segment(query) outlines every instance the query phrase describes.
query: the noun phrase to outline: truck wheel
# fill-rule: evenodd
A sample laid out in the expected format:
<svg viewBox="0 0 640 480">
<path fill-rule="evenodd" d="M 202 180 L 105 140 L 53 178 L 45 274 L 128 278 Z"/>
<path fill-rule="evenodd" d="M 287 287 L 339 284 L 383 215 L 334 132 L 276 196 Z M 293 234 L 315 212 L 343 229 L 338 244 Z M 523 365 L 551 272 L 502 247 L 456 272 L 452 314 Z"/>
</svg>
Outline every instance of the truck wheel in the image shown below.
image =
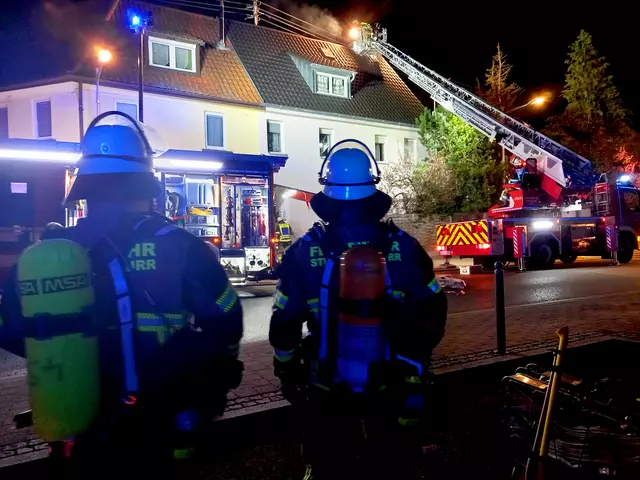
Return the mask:
<svg viewBox="0 0 640 480">
<path fill-rule="evenodd" d="M 577 258 L 577 255 L 569 254 L 564 255 L 560 256 L 560 260 L 564 263 L 566 264 L 570 264 L 574 262 Z"/>
<path fill-rule="evenodd" d="M 629 237 L 629 235 L 620 235 L 619 239 L 619 243 L 617 253 L 617 259 L 619 263 L 624 264 L 628 263 L 632 260 L 634 252 L 634 246 L 632 241 Z"/>
<path fill-rule="evenodd" d="M 532 254 L 528 262 L 532 268 L 543 269 L 551 268 L 555 262 L 556 258 L 556 252 L 552 245 L 544 241 L 534 244 L 532 247 Z"/>
</svg>

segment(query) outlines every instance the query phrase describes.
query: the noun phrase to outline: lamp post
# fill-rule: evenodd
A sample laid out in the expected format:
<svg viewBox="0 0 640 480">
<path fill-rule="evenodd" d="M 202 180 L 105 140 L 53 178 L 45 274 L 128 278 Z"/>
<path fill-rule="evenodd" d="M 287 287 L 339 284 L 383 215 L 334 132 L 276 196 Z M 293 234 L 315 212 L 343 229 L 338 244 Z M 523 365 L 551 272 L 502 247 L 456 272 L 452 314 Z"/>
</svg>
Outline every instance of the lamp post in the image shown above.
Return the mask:
<svg viewBox="0 0 640 480">
<path fill-rule="evenodd" d="M 143 96 L 144 90 L 144 41 L 146 28 L 152 25 L 151 13 L 140 13 L 132 10 L 128 10 L 127 14 L 129 22 L 129 28 L 135 33 L 140 35 L 139 39 L 138 62 L 138 120 L 142 123 L 144 120 Z"/>
<path fill-rule="evenodd" d="M 112 60 L 112 53 L 108 50 L 100 47 L 97 51 L 97 58 L 98 64 L 96 68 L 96 116 L 100 114 L 100 79 L 103 67 Z"/>
<path fill-rule="evenodd" d="M 524 104 L 514 108 L 506 112 L 508 114 L 520 109 L 525 108 L 529 106 L 540 106 L 547 102 L 547 97 L 541 95 L 539 96 L 533 97 L 530 101 Z M 502 146 L 502 163 L 506 162 L 506 154 L 504 146 Z"/>
</svg>

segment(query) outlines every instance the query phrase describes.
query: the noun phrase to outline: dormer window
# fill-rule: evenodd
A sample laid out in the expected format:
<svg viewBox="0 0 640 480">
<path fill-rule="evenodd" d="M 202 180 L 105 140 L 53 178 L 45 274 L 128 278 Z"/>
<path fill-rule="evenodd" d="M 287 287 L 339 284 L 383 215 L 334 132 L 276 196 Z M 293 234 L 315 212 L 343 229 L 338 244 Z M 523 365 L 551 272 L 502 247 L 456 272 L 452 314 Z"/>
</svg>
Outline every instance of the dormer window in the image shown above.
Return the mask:
<svg viewBox="0 0 640 480">
<path fill-rule="evenodd" d="M 349 78 L 346 76 L 332 74 L 316 71 L 316 93 L 321 94 L 342 97 L 349 98 Z"/>
<path fill-rule="evenodd" d="M 149 62 L 152 66 L 194 73 L 197 71 L 197 64 L 196 45 L 194 44 L 179 42 L 172 40 L 150 36 L 148 40 L 149 48 Z"/>
</svg>

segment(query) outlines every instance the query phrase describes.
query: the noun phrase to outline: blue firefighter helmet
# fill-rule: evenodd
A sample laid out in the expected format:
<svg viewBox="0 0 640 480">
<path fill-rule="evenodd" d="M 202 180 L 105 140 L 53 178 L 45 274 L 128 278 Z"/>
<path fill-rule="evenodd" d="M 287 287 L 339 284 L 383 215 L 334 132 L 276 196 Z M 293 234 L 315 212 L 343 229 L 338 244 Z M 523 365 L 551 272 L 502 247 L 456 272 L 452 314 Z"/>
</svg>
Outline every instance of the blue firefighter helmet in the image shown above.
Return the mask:
<svg viewBox="0 0 640 480">
<path fill-rule="evenodd" d="M 377 192 L 376 186 L 380 180 L 380 170 L 372 153 L 364 143 L 353 139 L 348 139 L 336 143 L 328 152 L 319 172 L 319 183 L 324 187 L 323 192 L 327 197 L 337 200 L 357 200 L 372 196 Z"/>
<path fill-rule="evenodd" d="M 152 199 L 163 193 L 160 185 L 154 174 L 153 163 L 154 152 L 147 135 L 149 129 L 122 112 L 112 111 L 101 114 L 95 118 L 89 126 L 81 143 L 81 157 L 78 163 L 72 187 L 64 203 L 82 200 L 118 201 Z"/>
</svg>

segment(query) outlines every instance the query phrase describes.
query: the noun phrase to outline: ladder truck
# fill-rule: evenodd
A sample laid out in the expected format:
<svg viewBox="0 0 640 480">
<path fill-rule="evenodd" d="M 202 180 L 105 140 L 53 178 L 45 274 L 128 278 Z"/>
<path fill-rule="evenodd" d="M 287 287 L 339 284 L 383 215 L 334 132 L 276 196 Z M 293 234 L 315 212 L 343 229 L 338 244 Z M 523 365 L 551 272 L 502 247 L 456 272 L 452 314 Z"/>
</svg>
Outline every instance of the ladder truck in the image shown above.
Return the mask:
<svg viewBox="0 0 640 480">
<path fill-rule="evenodd" d="M 479 219 L 445 224 L 436 226 L 437 249 L 442 257 L 456 256 L 474 259 L 474 263 L 488 267 L 498 260 L 518 263 L 519 268 L 548 268 L 558 259 L 569 264 L 579 256 L 595 256 L 612 259 L 613 263 L 628 263 L 632 258 L 640 237 L 640 198 L 629 174 L 614 179 L 596 173 L 590 161 L 487 103 L 480 98 L 426 67 L 387 42 L 387 30 L 362 23 L 352 29 L 353 49 L 359 54 L 383 57 L 431 96 L 434 101 L 511 153 L 512 177 L 504 184 L 500 201 Z"/>
</svg>

